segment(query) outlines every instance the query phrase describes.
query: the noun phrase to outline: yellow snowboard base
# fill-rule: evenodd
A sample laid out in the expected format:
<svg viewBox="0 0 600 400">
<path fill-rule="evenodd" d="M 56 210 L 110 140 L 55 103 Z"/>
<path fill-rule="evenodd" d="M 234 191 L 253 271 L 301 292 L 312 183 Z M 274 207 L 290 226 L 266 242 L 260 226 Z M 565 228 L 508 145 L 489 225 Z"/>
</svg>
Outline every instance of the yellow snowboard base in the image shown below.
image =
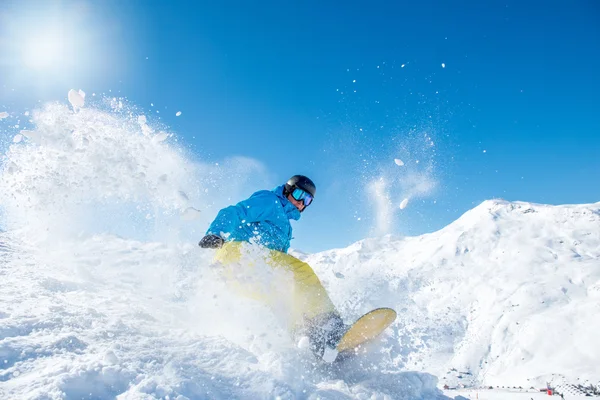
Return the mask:
<svg viewBox="0 0 600 400">
<path fill-rule="evenodd" d="M 393 323 L 396 318 L 397 314 L 393 309 L 387 308 L 378 308 L 365 314 L 347 329 L 335 348 L 325 346 L 321 359 L 327 363 L 332 363 L 337 360 L 339 360 L 338 355 L 348 355 L 360 346 L 376 338 L 388 327 Z"/>
<path fill-rule="evenodd" d="M 397 315 L 396 311 L 390 308 L 378 308 L 367 313 L 358 319 L 345 333 L 336 347 L 337 352 L 342 352 L 352 350 L 363 344 L 372 340 L 379 336 L 383 331 L 393 323 Z"/>
</svg>

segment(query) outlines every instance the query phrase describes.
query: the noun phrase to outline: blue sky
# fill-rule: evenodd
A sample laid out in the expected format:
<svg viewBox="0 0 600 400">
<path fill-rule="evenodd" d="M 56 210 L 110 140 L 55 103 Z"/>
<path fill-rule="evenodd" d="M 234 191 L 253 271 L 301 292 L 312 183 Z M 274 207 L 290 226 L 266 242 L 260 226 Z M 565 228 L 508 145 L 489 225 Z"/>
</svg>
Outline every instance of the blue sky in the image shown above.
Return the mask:
<svg viewBox="0 0 600 400">
<path fill-rule="evenodd" d="M 276 2 L 111 1 L 5 2 L 0 10 L 0 77 L 0 105 L 14 110 L 34 107 L 39 101 L 64 100 L 68 88 L 122 95 L 142 108 L 166 110 L 160 117 L 200 159 L 215 162 L 237 154 L 256 159 L 266 165 L 276 184 L 299 172 L 314 178 L 319 190 L 317 199 L 296 225 L 293 246 L 310 252 L 344 245 L 374 234 L 376 203 L 366 187 L 384 176 L 392 203 L 390 233 L 412 235 L 438 230 L 485 199 L 496 198 L 555 204 L 600 202 L 600 75 L 600 6 L 593 1 L 413 2 Z M 71 28 L 80 44 L 69 50 L 77 54 L 59 67 L 36 68 L 20 65 L 12 52 L 24 27 L 47 25 L 50 20 Z M 407 207 L 401 211 L 397 206 L 413 185 L 412 178 L 434 184 L 420 195 L 411 196 Z M 393 158 L 401 158 L 407 165 L 398 168 Z"/>
</svg>

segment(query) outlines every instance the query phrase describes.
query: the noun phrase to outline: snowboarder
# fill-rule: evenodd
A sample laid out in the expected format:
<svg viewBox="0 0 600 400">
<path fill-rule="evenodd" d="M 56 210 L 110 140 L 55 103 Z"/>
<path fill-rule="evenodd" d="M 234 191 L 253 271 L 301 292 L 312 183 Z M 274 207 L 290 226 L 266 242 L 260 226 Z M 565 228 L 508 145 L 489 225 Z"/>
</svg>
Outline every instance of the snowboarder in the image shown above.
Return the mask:
<svg viewBox="0 0 600 400">
<path fill-rule="evenodd" d="M 246 243 L 269 249 L 266 262 L 275 269 L 281 268 L 293 273 L 294 286 L 289 292 L 291 297 L 290 324 L 289 329 L 293 337 L 297 339 L 308 335 L 311 349 L 316 356 L 323 357 L 326 348 L 334 348 L 346 330 L 343 321 L 315 273 L 310 266 L 287 253 L 292 235 L 291 219 L 298 220 L 303 212 L 313 203 L 317 188 L 312 180 L 302 175 L 294 175 L 283 185 L 276 187 L 273 191 L 264 190 L 256 192 L 249 198 L 219 211 L 216 217 L 199 243 L 199 247 L 218 249 L 214 259 L 225 267 L 243 259 L 242 248 Z M 282 299 L 269 298 L 267 302 L 273 305 Z M 244 259 L 244 263 L 252 263 L 252 260 Z"/>
<path fill-rule="evenodd" d="M 276 251 L 287 253 L 292 237 L 292 229 L 289 219 L 299 220 L 303 211 L 313 202 L 316 192 L 316 187 L 312 180 L 302 175 L 295 175 L 284 184 L 271 191 L 264 190 L 254 193 L 251 197 L 236 204 L 220 210 L 218 214 L 199 244 L 202 248 L 221 248 L 226 241 L 241 241 L 255 243 Z"/>
</svg>

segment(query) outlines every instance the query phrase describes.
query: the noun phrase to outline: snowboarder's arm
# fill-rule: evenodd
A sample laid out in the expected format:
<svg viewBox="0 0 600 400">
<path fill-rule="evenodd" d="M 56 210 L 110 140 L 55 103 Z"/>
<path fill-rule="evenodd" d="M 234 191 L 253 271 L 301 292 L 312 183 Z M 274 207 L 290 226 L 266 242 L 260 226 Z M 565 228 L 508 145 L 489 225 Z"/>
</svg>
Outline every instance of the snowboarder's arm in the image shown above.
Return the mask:
<svg viewBox="0 0 600 400">
<path fill-rule="evenodd" d="M 271 192 L 264 190 L 256 193 L 246 200 L 240 202 L 235 206 L 239 208 L 240 216 L 241 220 L 246 221 L 243 223 L 252 223 L 264 221 L 271 219 L 275 214 L 276 207 L 281 207 L 280 200 L 278 197 Z"/>
<path fill-rule="evenodd" d="M 279 198 L 268 191 L 261 191 L 256 193 L 246 200 L 240 202 L 234 206 L 230 206 L 220 210 L 215 219 L 207 231 L 206 235 L 220 235 L 223 233 L 231 233 L 241 228 L 241 224 L 253 223 L 267 220 L 273 216 L 275 212 L 275 207 L 280 206 L 279 202 Z"/>
<path fill-rule="evenodd" d="M 199 246 L 203 248 L 210 248 L 215 249 L 223 247 L 224 241 L 222 237 L 217 235 L 210 234 L 205 236 L 204 236 L 199 243 Z"/>
</svg>

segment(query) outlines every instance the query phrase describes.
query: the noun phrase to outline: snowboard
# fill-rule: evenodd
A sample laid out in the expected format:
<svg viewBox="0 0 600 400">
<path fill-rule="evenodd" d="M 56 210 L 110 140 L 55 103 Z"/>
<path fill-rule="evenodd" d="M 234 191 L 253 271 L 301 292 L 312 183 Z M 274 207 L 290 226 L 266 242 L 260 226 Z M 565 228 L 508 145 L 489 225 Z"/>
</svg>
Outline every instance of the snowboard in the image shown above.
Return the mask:
<svg viewBox="0 0 600 400">
<path fill-rule="evenodd" d="M 362 316 L 348 328 L 339 341 L 335 349 L 326 347 L 323 356 L 323 360 L 330 363 L 335 361 L 339 354 L 349 354 L 362 345 L 376 338 L 388 327 L 395 321 L 397 315 L 396 311 L 390 308 L 377 308 L 367 313 Z"/>
</svg>

